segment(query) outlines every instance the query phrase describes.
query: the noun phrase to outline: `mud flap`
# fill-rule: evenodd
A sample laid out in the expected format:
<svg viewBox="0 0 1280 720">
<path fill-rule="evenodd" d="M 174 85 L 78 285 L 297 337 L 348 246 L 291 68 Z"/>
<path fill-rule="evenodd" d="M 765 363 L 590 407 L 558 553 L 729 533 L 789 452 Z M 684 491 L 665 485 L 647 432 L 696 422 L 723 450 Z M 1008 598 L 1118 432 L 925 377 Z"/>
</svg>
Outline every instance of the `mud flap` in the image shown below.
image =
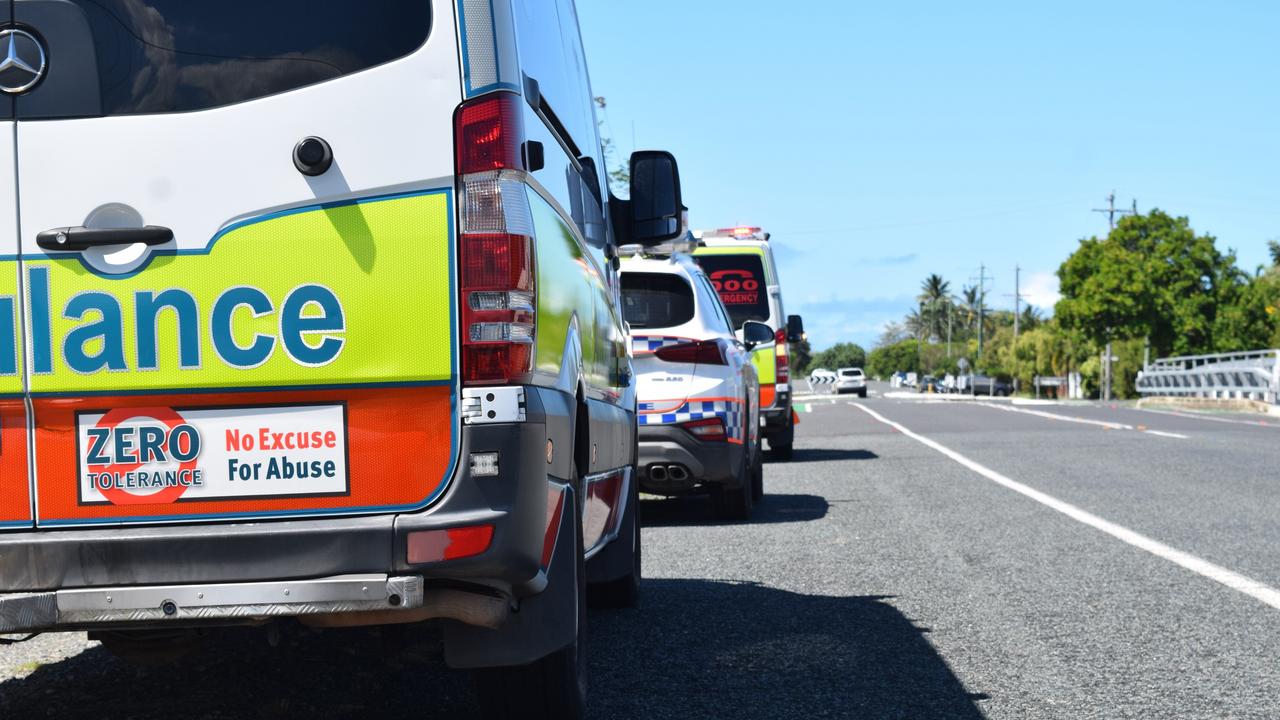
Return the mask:
<svg viewBox="0 0 1280 720">
<path fill-rule="evenodd" d="M 622 519 L 619 524 L 617 538 L 603 547 L 586 562 L 588 584 L 609 582 L 626 576 L 633 571 L 635 527 L 639 520 L 639 498 L 635 486 L 639 481 L 638 473 L 632 472 L 630 482 L 632 486 L 627 488 L 627 505 Z"/>
<path fill-rule="evenodd" d="M 571 512 L 564 512 L 561 517 L 555 548 L 547 571 L 548 583 L 542 592 L 521 600 L 518 611 L 511 614 L 505 624 L 497 630 L 475 627 L 452 621 L 444 624 L 444 646 L 446 663 L 454 669 L 469 669 L 523 665 L 531 663 L 571 644 L 576 638 L 578 611 L 576 540 Z M 566 509 L 576 506 L 573 498 L 566 493 Z"/>
</svg>

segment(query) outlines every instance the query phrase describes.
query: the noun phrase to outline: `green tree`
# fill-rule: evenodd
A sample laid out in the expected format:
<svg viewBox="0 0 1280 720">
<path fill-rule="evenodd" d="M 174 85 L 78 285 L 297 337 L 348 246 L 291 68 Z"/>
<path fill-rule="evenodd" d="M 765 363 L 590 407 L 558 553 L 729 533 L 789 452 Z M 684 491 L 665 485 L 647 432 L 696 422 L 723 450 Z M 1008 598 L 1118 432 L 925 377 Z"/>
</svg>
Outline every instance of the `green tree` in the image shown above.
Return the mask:
<svg viewBox="0 0 1280 720">
<path fill-rule="evenodd" d="M 888 322 L 884 327 L 877 341 L 876 347 L 894 344 L 908 338 L 910 334 L 907 328 L 902 323 L 892 322 Z"/>
<path fill-rule="evenodd" d="M 918 341 L 914 339 L 906 339 L 893 344 L 879 347 L 872 350 L 867 359 L 867 373 L 872 376 L 887 377 L 896 372 L 920 372 L 920 353 Z"/>
<path fill-rule="evenodd" d="M 1227 352 L 1280 347 L 1280 268 L 1273 267 L 1240 284 L 1219 307 L 1214 323 L 1213 332 L 1217 351 Z"/>
<path fill-rule="evenodd" d="M 812 361 L 812 352 L 810 344 L 806 337 L 797 342 L 790 343 L 789 345 L 791 366 L 794 368 L 793 372 L 798 376 L 807 375 Z"/>
<path fill-rule="evenodd" d="M 1025 331 L 1029 331 L 1038 327 L 1043 321 L 1042 316 L 1037 308 L 1031 305 L 1027 305 L 1020 314 L 1019 319 L 1020 330 Z"/>
<path fill-rule="evenodd" d="M 979 288 L 971 286 L 965 286 L 962 290 L 959 307 L 957 309 L 957 319 L 961 321 L 960 325 L 963 331 L 963 335 L 967 337 L 972 334 L 976 334 L 979 316 L 980 295 Z"/>
<path fill-rule="evenodd" d="M 1150 214 L 1124 217 L 1106 239 L 1087 238 L 1057 271 L 1063 297 L 1054 312 L 1065 330 L 1075 331 L 1094 344 L 1149 337 L 1158 354 L 1192 354 L 1214 350 L 1213 330 L 1220 302 L 1231 299 L 1245 282 L 1235 264 L 1235 254 L 1219 252 L 1211 235 L 1196 235 L 1186 217 L 1174 217 L 1154 209 Z"/>
<path fill-rule="evenodd" d="M 855 343 L 839 343 L 814 355 L 810 364 L 812 368 L 823 368 L 834 371 L 841 368 L 852 367 L 865 367 L 867 362 L 867 353 L 863 348 Z"/>
<path fill-rule="evenodd" d="M 943 339 L 946 335 L 948 314 L 950 310 L 950 283 L 937 274 L 931 274 L 922 283 L 921 292 L 918 296 L 919 335 L 927 339 Z"/>
</svg>

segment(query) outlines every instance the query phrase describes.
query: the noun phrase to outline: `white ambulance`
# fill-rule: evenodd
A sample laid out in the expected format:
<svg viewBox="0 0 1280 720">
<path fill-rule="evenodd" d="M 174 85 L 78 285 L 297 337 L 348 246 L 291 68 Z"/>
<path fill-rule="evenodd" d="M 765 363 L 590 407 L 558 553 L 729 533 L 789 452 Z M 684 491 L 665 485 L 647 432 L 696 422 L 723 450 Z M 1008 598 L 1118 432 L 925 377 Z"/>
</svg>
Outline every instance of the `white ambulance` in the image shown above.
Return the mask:
<svg viewBox="0 0 1280 720">
<path fill-rule="evenodd" d="M 0 634 L 87 630 L 113 651 L 164 650 L 209 627 L 234 624 L 290 628 L 440 622 L 448 664 L 477 671 L 487 718 L 577 718 L 585 712 L 585 598 L 634 603 L 641 579 L 635 472 L 635 388 L 617 298 L 618 245 L 670 240 L 681 234 L 679 183 L 674 157 L 657 151 L 632 155 L 630 201 L 610 197 L 574 0 L 271 0 L 7 0 L 0 28 L 0 442 Z M 432 682 L 422 680 L 423 704 L 432 701 Z"/>
</svg>

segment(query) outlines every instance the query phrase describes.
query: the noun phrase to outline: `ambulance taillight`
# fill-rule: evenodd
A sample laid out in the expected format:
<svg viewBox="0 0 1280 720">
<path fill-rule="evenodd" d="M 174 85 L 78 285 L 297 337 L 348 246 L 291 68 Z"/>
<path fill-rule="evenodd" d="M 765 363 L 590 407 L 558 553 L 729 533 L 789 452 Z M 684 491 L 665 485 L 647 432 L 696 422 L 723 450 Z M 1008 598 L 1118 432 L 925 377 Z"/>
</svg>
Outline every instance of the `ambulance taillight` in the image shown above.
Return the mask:
<svg viewBox="0 0 1280 720">
<path fill-rule="evenodd" d="M 786 330 L 780 329 L 775 334 L 775 353 L 776 383 L 781 384 L 789 383 L 789 354 L 787 344 Z"/>
<path fill-rule="evenodd" d="M 459 186 L 459 273 L 461 324 L 461 368 L 464 385 L 488 385 L 518 382 L 532 372 L 536 307 L 532 213 L 528 203 L 523 147 L 525 140 L 520 97 L 509 93 L 495 93 L 461 105 L 455 114 L 456 168 Z"/>
</svg>

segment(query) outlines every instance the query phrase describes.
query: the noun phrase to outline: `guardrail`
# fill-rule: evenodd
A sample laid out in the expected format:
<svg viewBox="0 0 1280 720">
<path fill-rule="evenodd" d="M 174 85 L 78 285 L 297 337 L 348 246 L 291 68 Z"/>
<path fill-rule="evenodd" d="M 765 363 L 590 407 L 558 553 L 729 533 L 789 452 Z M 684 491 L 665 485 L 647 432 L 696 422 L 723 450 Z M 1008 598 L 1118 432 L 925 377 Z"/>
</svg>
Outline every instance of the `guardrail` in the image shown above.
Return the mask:
<svg viewBox="0 0 1280 720">
<path fill-rule="evenodd" d="M 1137 374 L 1136 389 L 1145 397 L 1160 396 L 1193 397 L 1224 399 L 1250 399 L 1276 404 L 1280 395 L 1280 348 L 1254 351 L 1166 358 L 1155 361 Z"/>
</svg>

